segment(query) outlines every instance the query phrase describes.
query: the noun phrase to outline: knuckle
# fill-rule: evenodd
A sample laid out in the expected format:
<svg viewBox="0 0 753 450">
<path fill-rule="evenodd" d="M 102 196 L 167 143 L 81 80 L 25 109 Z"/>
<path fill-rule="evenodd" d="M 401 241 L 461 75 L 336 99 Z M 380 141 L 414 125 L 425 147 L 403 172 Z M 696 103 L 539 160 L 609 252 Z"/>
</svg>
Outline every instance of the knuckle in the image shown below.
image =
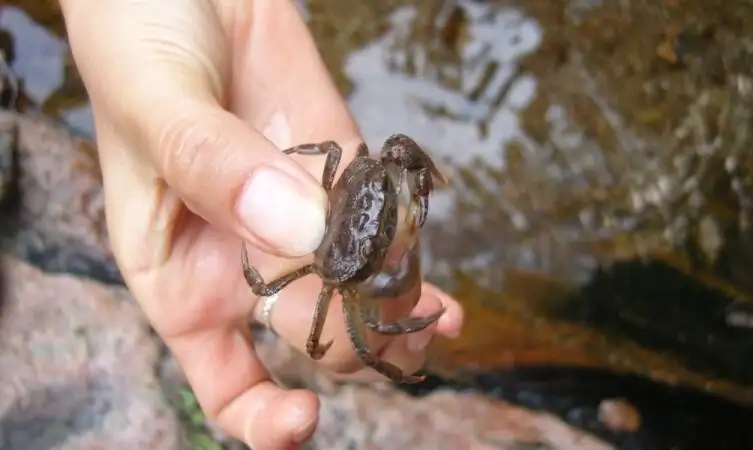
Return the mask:
<svg viewBox="0 0 753 450">
<path fill-rule="evenodd" d="M 175 119 L 165 126 L 157 141 L 158 166 L 161 171 L 161 175 L 171 186 L 179 186 L 184 189 L 196 186 L 203 180 L 210 180 L 218 177 L 221 168 L 212 160 L 228 146 L 228 140 L 217 119 L 213 118 L 180 117 Z"/>
</svg>

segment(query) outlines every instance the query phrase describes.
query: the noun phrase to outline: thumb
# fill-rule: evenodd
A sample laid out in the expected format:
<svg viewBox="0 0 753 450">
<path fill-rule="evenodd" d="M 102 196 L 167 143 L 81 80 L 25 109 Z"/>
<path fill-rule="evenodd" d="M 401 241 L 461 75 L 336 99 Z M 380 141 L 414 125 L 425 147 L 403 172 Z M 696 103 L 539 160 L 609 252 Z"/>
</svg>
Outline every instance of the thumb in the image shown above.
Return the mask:
<svg viewBox="0 0 753 450">
<path fill-rule="evenodd" d="M 95 3 L 67 0 L 63 5 L 73 54 L 89 92 L 98 128 L 112 132 L 125 142 L 131 156 L 139 161 L 145 177 L 158 176 L 194 212 L 216 226 L 233 231 L 244 239 L 271 253 L 294 258 L 314 251 L 324 233 L 326 194 L 316 180 L 259 133 L 221 106 L 219 99 L 225 98 L 231 70 L 225 35 L 215 13 L 206 2 L 139 2 L 110 0 Z M 107 148 L 99 148 L 102 158 L 112 158 Z"/>
<path fill-rule="evenodd" d="M 324 191 L 315 179 L 266 139 L 235 116 L 211 101 L 185 100 L 189 97 L 183 92 L 182 101 L 176 96 L 159 102 L 170 107 L 152 109 L 146 118 L 153 132 L 148 134 L 147 146 L 156 171 L 193 211 L 211 223 L 231 229 L 246 240 L 274 253 L 294 257 L 302 256 L 311 252 L 319 245 L 325 230 L 326 196 Z"/>
</svg>

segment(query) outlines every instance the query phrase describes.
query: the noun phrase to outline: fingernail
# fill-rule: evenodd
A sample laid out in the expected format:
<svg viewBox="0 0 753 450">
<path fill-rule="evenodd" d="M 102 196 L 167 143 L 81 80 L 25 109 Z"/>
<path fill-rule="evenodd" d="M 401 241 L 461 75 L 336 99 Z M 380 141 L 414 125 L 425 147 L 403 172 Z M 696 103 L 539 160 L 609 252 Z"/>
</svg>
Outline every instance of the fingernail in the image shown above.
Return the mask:
<svg viewBox="0 0 753 450">
<path fill-rule="evenodd" d="M 246 228 L 258 238 L 275 247 L 281 252 L 294 257 L 302 256 L 314 251 L 321 241 L 325 230 L 325 217 L 326 199 L 323 190 L 312 184 L 309 189 L 308 183 L 296 179 L 277 168 L 269 166 L 261 166 L 254 171 L 244 187 L 238 202 L 237 209 L 240 219 Z"/>
<path fill-rule="evenodd" d="M 423 352 L 426 348 L 430 342 L 433 334 L 428 332 L 419 332 L 408 335 L 406 343 L 408 350 L 412 353 L 418 354 Z"/>
</svg>

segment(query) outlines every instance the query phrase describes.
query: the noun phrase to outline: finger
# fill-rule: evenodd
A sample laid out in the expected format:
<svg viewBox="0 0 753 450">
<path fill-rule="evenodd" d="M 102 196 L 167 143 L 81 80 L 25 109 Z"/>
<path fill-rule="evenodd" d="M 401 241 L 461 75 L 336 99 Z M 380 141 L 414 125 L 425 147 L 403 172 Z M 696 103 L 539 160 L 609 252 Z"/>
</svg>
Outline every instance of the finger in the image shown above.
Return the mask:
<svg viewBox="0 0 753 450">
<path fill-rule="evenodd" d="M 225 95 L 221 88 L 228 83 L 230 71 L 223 31 L 214 11 L 206 2 L 183 1 L 162 3 L 122 1 L 109 0 L 93 8 L 97 13 L 91 21 L 80 18 L 80 9 L 69 6 L 67 15 L 73 35 L 72 48 L 101 121 L 109 119 L 112 123 L 129 124 L 128 130 L 117 130 L 128 148 L 140 150 L 144 157 L 140 169 L 158 180 L 162 179 L 196 213 L 212 224 L 233 231 L 248 241 L 278 255 L 299 256 L 311 253 L 323 236 L 326 196 L 318 182 L 265 138 L 223 108 L 220 102 Z M 111 54 L 120 56 L 112 62 Z"/>
<path fill-rule="evenodd" d="M 319 403 L 317 397 L 312 392 L 297 390 L 285 391 L 270 381 L 267 371 L 257 357 L 251 344 L 238 329 L 229 328 L 213 329 L 202 332 L 166 338 L 166 343 L 180 363 L 197 398 L 207 416 L 238 439 L 242 439 L 252 448 L 260 450 L 279 450 L 286 449 L 307 439 L 313 434 L 317 424 Z"/>
<path fill-rule="evenodd" d="M 159 173 L 193 210 L 214 225 L 227 225 L 246 240 L 265 250 L 289 256 L 302 256 L 312 252 L 322 239 L 325 228 L 326 196 L 320 185 L 307 173 L 260 135 L 247 127 L 234 116 L 215 105 L 198 104 L 191 106 L 184 105 L 182 118 L 176 111 L 155 114 L 149 121 L 157 127 L 161 127 L 150 144 Z"/>
<path fill-rule="evenodd" d="M 349 111 L 318 51 L 310 32 L 293 2 L 289 1 L 274 2 L 253 2 L 255 20 L 239 33 L 240 39 L 249 45 L 240 45 L 236 47 L 240 53 L 234 59 L 241 82 L 233 84 L 233 111 L 257 129 L 281 148 L 306 142 L 315 142 L 333 139 L 343 146 L 344 152 L 338 175 L 353 157 L 356 149 L 361 141 L 357 127 Z M 296 159 L 319 177 L 324 158 L 303 156 Z"/>
<path fill-rule="evenodd" d="M 460 334 L 464 321 L 464 310 L 458 301 L 436 286 L 431 283 L 423 282 L 422 295 L 436 296 L 445 308 L 444 313 L 437 322 L 437 326 L 436 331 L 444 335 L 449 338 L 457 338 Z"/>
</svg>

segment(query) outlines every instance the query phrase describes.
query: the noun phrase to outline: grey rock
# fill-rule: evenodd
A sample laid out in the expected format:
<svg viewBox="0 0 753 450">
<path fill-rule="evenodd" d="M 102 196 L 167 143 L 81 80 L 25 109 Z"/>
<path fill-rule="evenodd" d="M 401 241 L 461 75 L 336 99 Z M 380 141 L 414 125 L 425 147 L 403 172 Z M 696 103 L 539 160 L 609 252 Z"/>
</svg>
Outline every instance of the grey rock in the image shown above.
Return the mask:
<svg viewBox="0 0 753 450">
<path fill-rule="evenodd" d="M 8 111 L 0 111 L 0 129 L 16 128 L 15 187 L 4 200 L 0 216 L 0 248 L 47 271 L 78 274 L 107 283 L 122 284 L 122 279 L 111 252 L 106 227 L 102 181 L 95 147 L 89 140 L 78 137 L 62 125 L 33 113 L 20 114 Z"/>
<path fill-rule="evenodd" d="M 63 274 L 47 274 L 15 257 L 3 256 L 3 303 L 0 333 L 0 448 L 4 450 L 79 449 L 186 449 L 181 424 L 162 392 L 155 370 L 161 352 L 139 308 L 131 301 L 124 301 L 129 296 L 125 290 Z"/>
</svg>

